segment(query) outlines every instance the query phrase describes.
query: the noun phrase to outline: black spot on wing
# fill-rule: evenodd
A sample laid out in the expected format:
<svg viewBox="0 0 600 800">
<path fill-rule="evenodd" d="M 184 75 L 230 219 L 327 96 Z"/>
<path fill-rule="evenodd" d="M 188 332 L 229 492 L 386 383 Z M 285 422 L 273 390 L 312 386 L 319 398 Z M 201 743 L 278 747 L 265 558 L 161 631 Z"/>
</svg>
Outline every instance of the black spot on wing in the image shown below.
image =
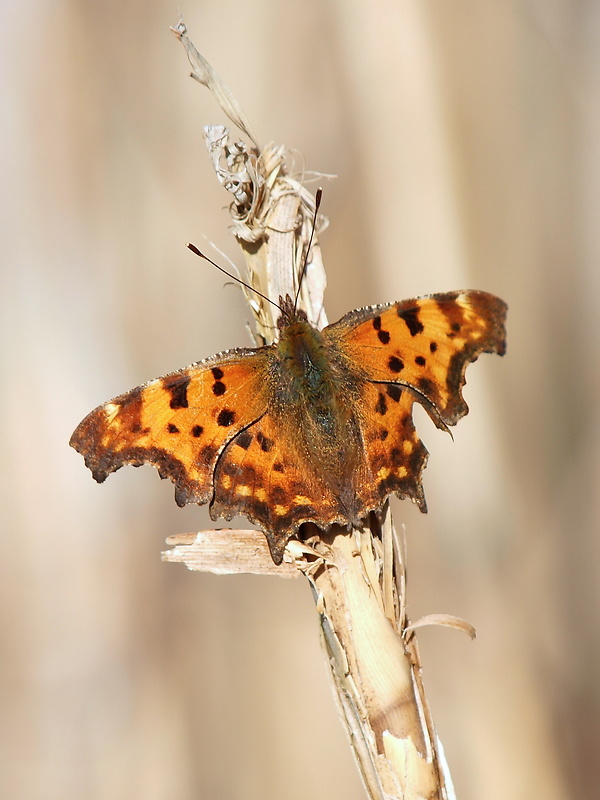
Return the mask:
<svg viewBox="0 0 600 800">
<path fill-rule="evenodd" d="M 393 401 L 398 402 L 402 394 L 402 390 L 401 387 L 395 384 L 388 384 L 386 388 L 386 393 Z"/>
<path fill-rule="evenodd" d="M 213 445 L 207 444 L 202 449 L 199 454 L 198 459 L 198 463 L 203 466 L 206 466 L 212 463 L 213 460 L 217 454 L 218 448 Z"/>
<path fill-rule="evenodd" d="M 385 396 L 382 392 L 379 392 L 378 398 L 377 402 L 375 406 L 375 411 L 379 414 L 383 416 L 387 413 L 387 404 Z"/>
<path fill-rule="evenodd" d="M 419 318 L 419 308 L 417 307 L 407 309 L 398 309 L 397 313 L 400 318 L 404 320 L 410 333 L 413 337 L 420 333 L 425 329 Z"/>
<path fill-rule="evenodd" d="M 203 427 L 200 425 L 194 425 L 191 430 L 191 434 L 196 438 L 200 437 L 203 431 Z"/>
<path fill-rule="evenodd" d="M 188 408 L 187 389 L 191 378 L 187 375 L 175 375 L 177 376 L 165 377 L 162 382 L 164 388 L 171 396 L 169 405 L 171 409 Z"/>
<path fill-rule="evenodd" d="M 399 373 L 404 367 L 404 363 L 399 357 L 395 356 L 391 356 L 388 360 L 388 367 L 391 371 L 395 373 Z"/>
<path fill-rule="evenodd" d="M 235 419 L 235 412 L 229 409 L 223 408 L 219 413 L 217 419 L 217 424 L 221 427 L 228 427 L 234 423 Z"/>
<path fill-rule="evenodd" d="M 259 444 L 261 448 L 264 452 L 268 452 L 272 449 L 274 444 L 273 440 L 265 436 L 262 432 L 258 432 L 256 437 Z"/>
<path fill-rule="evenodd" d="M 242 431 L 235 439 L 235 444 L 247 451 L 253 441 L 253 436 L 247 431 Z"/>
<path fill-rule="evenodd" d="M 382 344 L 383 344 L 387 345 L 390 341 L 391 337 L 389 332 L 385 330 L 379 330 L 377 334 L 378 338 Z"/>
</svg>

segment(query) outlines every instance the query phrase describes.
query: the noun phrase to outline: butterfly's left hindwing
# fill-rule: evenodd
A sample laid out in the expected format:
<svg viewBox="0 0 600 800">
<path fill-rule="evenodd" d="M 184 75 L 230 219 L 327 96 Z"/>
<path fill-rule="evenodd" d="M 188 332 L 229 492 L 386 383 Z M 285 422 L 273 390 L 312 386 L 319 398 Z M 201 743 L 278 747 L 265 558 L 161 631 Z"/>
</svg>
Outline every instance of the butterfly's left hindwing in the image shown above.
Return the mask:
<svg viewBox="0 0 600 800">
<path fill-rule="evenodd" d="M 163 478 L 170 477 L 174 484 L 177 504 L 204 503 L 211 499 L 213 492 L 213 474 L 218 457 L 228 441 L 245 427 L 260 418 L 266 412 L 266 376 L 269 348 L 230 351 L 138 387 L 97 408 L 83 420 L 72 435 L 70 443 L 84 458 L 95 479 L 100 482 L 123 465 L 154 464 Z"/>
<path fill-rule="evenodd" d="M 422 512 L 426 512 L 427 508 L 421 481 L 421 475 L 428 459 L 428 452 L 415 430 L 412 413 L 415 400 L 412 393 L 394 384 L 378 384 L 365 382 L 362 388 L 360 412 L 363 418 L 362 426 L 364 439 L 367 474 L 366 479 L 357 481 L 356 492 L 361 507 L 365 510 L 378 510 L 390 494 L 396 494 L 401 498 L 408 498 L 414 501 Z"/>
</svg>

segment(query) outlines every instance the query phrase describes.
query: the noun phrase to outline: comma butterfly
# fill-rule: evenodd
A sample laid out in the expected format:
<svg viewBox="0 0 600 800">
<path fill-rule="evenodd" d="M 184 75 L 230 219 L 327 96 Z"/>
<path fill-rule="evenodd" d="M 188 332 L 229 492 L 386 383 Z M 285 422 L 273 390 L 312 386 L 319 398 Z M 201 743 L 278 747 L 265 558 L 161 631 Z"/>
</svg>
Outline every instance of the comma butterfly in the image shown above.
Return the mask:
<svg viewBox="0 0 600 800">
<path fill-rule="evenodd" d="M 355 310 L 321 330 L 315 329 L 289 296 L 280 300 L 279 341 L 254 349 L 229 350 L 142 385 L 98 407 L 81 422 L 69 442 L 81 454 L 98 483 L 124 465 L 154 464 L 161 477 L 173 480 L 177 505 L 210 503 L 211 518 L 244 515 L 264 530 L 274 562 L 281 563 L 285 546 L 305 521 L 324 528 L 335 523 L 356 526 L 372 511 L 378 511 L 390 494 L 411 498 L 424 513 L 427 509 L 420 477 L 429 454 L 413 426 L 412 411 L 414 402 L 422 404 L 437 427 L 447 430 L 469 411 L 461 393 L 466 366 L 484 352 L 504 354 L 506 304 L 499 298 L 481 291 L 457 291 Z"/>
</svg>

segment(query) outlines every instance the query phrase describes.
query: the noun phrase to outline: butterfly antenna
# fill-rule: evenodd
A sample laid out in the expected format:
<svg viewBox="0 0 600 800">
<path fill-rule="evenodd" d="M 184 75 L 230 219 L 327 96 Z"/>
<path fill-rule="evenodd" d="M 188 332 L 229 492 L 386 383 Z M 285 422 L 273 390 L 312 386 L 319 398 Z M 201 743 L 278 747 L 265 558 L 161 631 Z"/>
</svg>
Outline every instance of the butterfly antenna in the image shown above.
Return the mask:
<svg viewBox="0 0 600 800">
<path fill-rule="evenodd" d="M 320 207 L 323 190 L 319 187 L 316 192 L 315 199 L 315 207 L 311 232 L 301 272 L 299 277 L 297 290 L 294 302 L 294 311 L 296 310 L 302 283 L 307 270 L 308 260 L 315 231 L 318 211 Z"/>
<path fill-rule="evenodd" d="M 208 262 L 231 279 L 235 281 L 256 294 L 277 308 L 282 313 L 284 312 L 280 306 L 258 290 L 248 284 L 238 277 L 229 272 L 215 262 L 201 251 L 193 244 L 188 242 L 186 246 L 195 254 Z"/>
</svg>

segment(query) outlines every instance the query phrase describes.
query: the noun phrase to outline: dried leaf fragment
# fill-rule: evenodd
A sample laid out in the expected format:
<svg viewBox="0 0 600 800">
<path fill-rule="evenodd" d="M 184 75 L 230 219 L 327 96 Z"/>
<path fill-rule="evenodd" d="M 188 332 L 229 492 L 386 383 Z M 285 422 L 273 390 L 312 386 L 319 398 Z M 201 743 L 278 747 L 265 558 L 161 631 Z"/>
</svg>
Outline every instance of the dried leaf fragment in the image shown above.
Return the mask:
<svg viewBox="0 0 600 800">
<path fill-rule="evenodd" d="M 187 29 L 182 19 L 175 25 L 170 28 L 183 44 L 192 69 L 191 76 L 210 90 L 227 116 L 255 145 L 257 142 L 245 114 L 233 93 L 206 59 L 200 53 L 195 46 L 187 36 Z"/>
</svg>

